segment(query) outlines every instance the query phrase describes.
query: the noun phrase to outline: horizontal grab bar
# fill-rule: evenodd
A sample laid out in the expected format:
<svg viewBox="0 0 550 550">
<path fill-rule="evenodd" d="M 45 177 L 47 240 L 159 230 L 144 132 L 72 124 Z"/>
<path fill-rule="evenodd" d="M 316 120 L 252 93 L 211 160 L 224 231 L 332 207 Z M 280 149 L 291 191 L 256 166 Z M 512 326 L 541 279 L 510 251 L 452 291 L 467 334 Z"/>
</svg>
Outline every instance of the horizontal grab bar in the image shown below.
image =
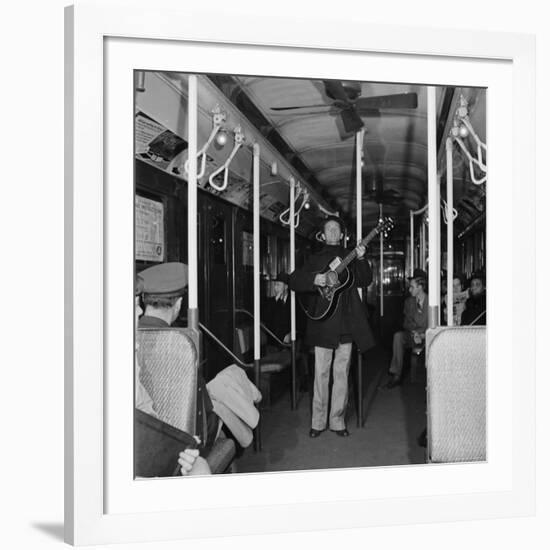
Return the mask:
<svg viewBox="0 0 550 550">
<path fill-rule="evenodd" d="M 263 330 L 282 346 L 285 347 L 291 347 L 291 343 L 286 343 L 277 337 L 264 323 L 260 321 L 260 325 Z M 247 310 L 238 308 L 234 310 L 237 313 L 244 313 L 248 315 L 251 319 L 255 319 L 252 313 Z"/>
<path fill-rule="evenodd" d="M 199 322 L 200 329 L 204 331 L 211 339 L 229 355 L 231 356 L 233 360 L 239 364 L 243 368 L 253 368 L 255 364 L 249 363 L 245 363 L 240 359 L 216 336 L 205 326 Z"/>
</svg>

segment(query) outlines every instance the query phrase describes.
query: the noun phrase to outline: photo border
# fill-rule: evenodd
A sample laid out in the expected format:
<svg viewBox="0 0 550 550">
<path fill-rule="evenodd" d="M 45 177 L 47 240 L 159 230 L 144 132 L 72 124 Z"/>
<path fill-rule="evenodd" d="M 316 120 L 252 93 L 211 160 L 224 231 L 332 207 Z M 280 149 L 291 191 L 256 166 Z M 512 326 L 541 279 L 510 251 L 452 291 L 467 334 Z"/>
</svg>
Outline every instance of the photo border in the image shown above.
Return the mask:
<svg viewBox="0 0 550 550">
<path fill-rule="evenodd" d="M 495 330 L 489 331 L 487 345 L 491 364 L 500 366 L 488 369 L 488 443 L 489 462 L 446 464 L 444 468 L 434 464 L 367 467 L 355 469 L 338 468 L 226 476 L 186 479 L 184 503 L 181 498 L 181 480 L 174 478 L 159 483 L 135 481 L 131 475 L 132 417 L 134 398 L 132 391 L 132 332 L 133 306 L 127 282 L 133 278 L 132 231 L 133 203 L 131 174 L 134 168 L 134 109 L 128 109 L 129 90 L 133 89 L 135 66 L 155 67 L 159 71 L 218 72 L 222 69 L 244 73 L 309 78 L 343 78 L 360 81 L 368 77 L 391 83 L 396 73 L 402 81 L 432 84 L 434 77 L 456 87 L 467 82 L 490 89 L 486 140 L 491 143 L 491 158 L 511 158 L 513 149 L 507 136 L 508 120 L 497 116 L 512 103 L 510 63 L 433 58 L 427 61 L 421 56 L 360 53 L 343 51 L 315 52 L 309 50 L 279 49 L 260 46 L 154 41 L 109 37 L 105 42 L 105 107 L 112 113 L 104 128 L 105 158 L 104 191 L 105 227 L 113 227 L 105 257 L 104 285 L 111 298 L 104 306 L 104 324 L 116 328 L 116 338 L 106 336 L 104 371 L 105 386 L 109 389 L 106 401 L 108 436 L 105 441 L 105 474 L 109 480 L 105 492 L 105 513 L 121 513 L 253 505 L 309 503 L 328 500 L 341 501 L 464 493 L 468 491 L 482 492 L 503 491 L 511 485 L 511 441 L 504 426 L 512 422 L 507 400 L 512 374 L 506 350 L 499 348 Z M 495 204 L 496 193 L 487 196 L 489 247 L 489 325 L 497 327 L 499 340 L 513 341 L 512 326 L 498 326 L 498 318 L 508 314 L 506 307 L 492 301 L 493 296 L 507 293 L 505 280 L 491 280 L 494 272 L 507 272 L 509 263 L 504 244 L 514 237 L 505 215 L 512 207 L 512 177 L 499 162 L 491 164 L 491 177 L 499 183 L 499 202 Z M 176 114 L 186 103 L 173 87 L 159 88 L 156 79 L 149 77 L 146 88 L 162 95 L 162 109 L 158 113 L 150 95 L 143 106 L 150 115 L 168 125 L 171 130 L 184 136 L 186 130 Z"/>
<path fill-rule="evenodd" d="M 312 15 L 306 29 L 303 21 L 279 17 L 269 18 L 247 14 L 218 14 L 213 10 L 184 7 L 172 2 L 170 12 L 137 2 L 131 4 L 131 18 L 127 6 L 83 2 L 66 10 L 66 130 L 65 212 L 66 286 L 65 497 L 65 538 L 71 544 L 93 544 L 286 531 L 285 522 L 290 517 L 302 517 L 301 530 L 508 516 L 534 514 L 534 376 L 535 372 L 534 227 L 534 38 L 525 35 L 416 29 L 367 25 L 358 14 L 346 24 L 346 32 L 335 32 L 333 20 Z M 521 377 L 513 380 L 513 490 L 502 492 L 402 499 L 366 499 L 378 512 L 367 517 L 362 502 L 323 502 L 280 506 L 246 507 L 144 514 L 104 514 L 104 441 L 110 426 L 105 426 L 103 401 L 110 388 L 104 386 L 104 306 L 109 297 L 104 286 L 104 255 L 111 245 L 104 222 L 103 166 L 104 94 L 104 37 L 140 38 L 212 43 L 260 45 L 273 47 L 356 51 L 499 60 L 512 62 L 515 104 L 522 105 L 522 109 L 512 109 L 511 128 L 514 150 L 523 163 L 514 163 L 514 180 L 522 189 L 528 214 L 521 224 L 523 233 L 517 245 L 517 236 L 511 246 L 520 251 L 510 268 L 510 288 L 521 286 L 522 294 L 512 297 L 512 319 L 522 319 L 518 339 L 510 344 L 514 360 L 521 369 Z M 338 506 L 340 520 L 327 525 L 325 519 Z"/>
</svg>

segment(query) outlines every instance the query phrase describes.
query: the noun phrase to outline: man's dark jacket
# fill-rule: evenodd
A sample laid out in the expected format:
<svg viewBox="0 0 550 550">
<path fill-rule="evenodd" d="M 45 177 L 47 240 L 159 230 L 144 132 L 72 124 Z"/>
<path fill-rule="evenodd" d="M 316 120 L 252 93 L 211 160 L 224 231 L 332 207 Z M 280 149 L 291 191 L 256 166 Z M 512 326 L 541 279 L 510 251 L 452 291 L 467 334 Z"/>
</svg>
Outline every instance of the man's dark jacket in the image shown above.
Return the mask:
<svg viewBox="0 0 550 550">
<path fill-rule="evenodd" d="M 372 272 L 366 259 L 356 260 L 347 267 L 354 273 L 354 284 L 340 295 L 339 303 L 332 316 L 319 322 L 308 318 L 306 334 L 306 345 L 311 346 L 316 346 L 335 349 L 342 342 L 354 340 L 361 352 L 367 351 L 375 345 L 375 341 L 367 319 L 366 310 L 360 299 L 357 287 L 367 287 L 372 282 Z M 318 290 L 313 282 L 316 274 L 324 271 L 329 261 L 338 256 L 343 259 L 350 251 L 338 245 L 325 245 L 320 251 L 312 255 L 305 263 L 303 267 L 293 272 L 290 276 L 289 287 L 299 293 L 305 293 L 299 297 L 303 302 L 308 302 L 308 311 L 313 311 L 316 316 L 321 306 Z"/>
<path fill-rule="evenodd" d="M 486 292 L 484 291 L 477 295 L 471 295 L 466 301 L 464 310 L 461 319 L 461 325 L 486 325 Z"/>
</svg>

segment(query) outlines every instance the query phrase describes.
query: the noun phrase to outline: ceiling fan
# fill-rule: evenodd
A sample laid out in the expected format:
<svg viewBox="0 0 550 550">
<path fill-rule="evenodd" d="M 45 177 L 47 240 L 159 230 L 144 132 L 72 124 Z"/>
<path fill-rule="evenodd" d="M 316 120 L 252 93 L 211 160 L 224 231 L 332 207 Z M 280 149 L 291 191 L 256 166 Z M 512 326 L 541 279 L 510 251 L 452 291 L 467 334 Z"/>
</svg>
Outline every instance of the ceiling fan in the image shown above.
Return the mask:
<svg viewBox="0 0 550 550">
<path fill-rule="evenodd" d="M 380 116 L 380 109 L 413 109 L 417 107 L 418 103 L 417 93 L 407 93 L 366 97 L 361 97 L 361 82 L 322 80 L 326 95 L 333 100 L 331 104 L 306 105 L 296 106 L 270 107 L 274 111 L 292 111 L 290 110 L 329 108 L 329 113 L 339 114 L 346 133 L 353 133 L 359 131 L 364 125 L 361 116 Z M 307 112 L 301 111 L 295 114 L 309 114 L 323 112 L 316 110 Z"/>
<path fill-rule="evenodd" d="M 371 179 L 370 184 L 366 190 L 363 197 L 365 201 L 392 206 L 396 206 L 400 204 L 402 200 L 402 196 L 400 192 L 394 189 L 384 189 L 384 179 L 381 170 L 377 167 Z"/>
</svg>

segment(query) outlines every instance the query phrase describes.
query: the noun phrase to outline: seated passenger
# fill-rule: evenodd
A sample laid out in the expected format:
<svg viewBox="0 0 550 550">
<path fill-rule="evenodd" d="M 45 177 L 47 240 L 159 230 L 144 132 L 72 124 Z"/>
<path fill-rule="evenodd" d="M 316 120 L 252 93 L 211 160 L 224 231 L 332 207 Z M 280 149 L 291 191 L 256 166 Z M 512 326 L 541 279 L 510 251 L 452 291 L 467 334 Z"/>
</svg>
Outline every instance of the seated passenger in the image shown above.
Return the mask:
<svg viewBox="0 0 550 550">
<path fill-rule="evenodd" d="M 427 275 L 422 269 L 415 269 L 412 277 L 409 278 L 409 291 L 411 295 L 405 300 L 403 330 L 395 333 L 393 339 L 393 354 L 389 370 L 391 378 L 383 388 L 390 389 L 395 387 L 401 383 L 403 366 L 404 352 L 405 348 L 411 348 L 424 345 L 425 334 L 428 324 L 428 307 L 427 284 Z"/>
<path fill-rule="evenodd" d="M 273 283 L 273 295 L 265 299 L 261 308 L 262 323 L 272 332 L 283 342 L 287 344 L 291 343 L 291 310 L 289 292 L 289 274 L 280 271 Z M 307 355 L 303 352 L 300 339 L 305 331 L 305 316 L 301 308 L 296 307 L 295 312 L 296 324 L 297 354 L 298 377 L 300 381 L 300 390 L 304 392 L 307 388 Z M 266 352 L 270 353 L 276 350 L 277 346 L 268 345 Z"/>
<path fill-rule="evenodd" d="M 442 308 L 444 318 L 446 318 L 446 307 L 447 285 L 447 281 L 446 272 L 442 270 L 441 274 L 440 283 L 440 302 L 442 305 L 443 310 Z"/>
<path fill-rule="evenodd" d="M 289 276 L 285 273 L 280 272 L 272 283 L 273 287 L 273 295 L 265 299 L 261 309 L 262 321 L 266 326 L 270 330 L 282 341 L 286 343 L 290 343 L 290 327 L 291 323 L 290 314 L 290 303 L 288 287 Z"/>
<path fill-rule="evenodd" d="M 463 312 L 465 308 L 465 303 L 469 295 L 468 290 L 463 290 L 463 277 L 457 274 L 453 279 L 453 325 L 456 326 L 460 325 Z M 443 299 L 444 307 L 444 314 L 445 320 L 447 315 L 447 296 L 445 295 Z"/>
<path fill-rule="evenodd" d="M 179 462 L 181 475 L 209 475 L 211 472 L 208 464 L 204 458 L 200 457 L 198 449 L 185 449 L 179 453 L 178 464 Z M 140 381 L 140 368 L 137 355 L 136 353 L 135 360 L 135 372 L 136 382 L 135 407 L 152 416 L 157 417 L 152 400 L 143 386 Z M 135 327 L 137 330 L 139 318 L 142 315 L 143 311 L 140 305 L 140 296 L 143 290 L 143 279 L 138 275 L 136 282 L 135 299 Z M 136 351 L 138 345 L 136 340 Z"/>
<path fill-rule="evenodd" d="M 183 296 L 187 289 L 188 279 L 188 269 L 185 264 L 177 262 L 170 262 L 156 265 L 146 269 L 139 274 L 143 280 L 143 302 L 145 306 L 145 311 L 139 322 L 139 328 L 154 328 L 169 327 L 178 317 L 181 308 Z M 213 412 L 213 406 L 206 387 L 204 379 L 199 374 L 197 393 L 198 405 L 198 414 L 204 421 L 197 423 L 197 434 L 202 441 L 201 454 L 207 456 L 218 434 L 220 424 L 218 416 Z"/>
<path fill-rule="evenodd" d="M 290 342 L 291 319 L 290 312 L 289 281 L 289 275 L 281 271 L 272 283 L 273 285 L 273 295 L 264 300 L 261 311 L 263 323 L 282 341 L 286 343 Z M 306 321 L 302 308 L 296 307 L 296 327 L 297 339 L 304 334 Z"/>
<path fill-rule="evenodd" d="M 469 296 L 465 304 L 465 309 L 462 315 L 461 324 L 464 325 L 486 325 L 486 296 L 485 279 L 482 274 L 474 274 L 471 279 L 470 283 Z"/>
</svg>

